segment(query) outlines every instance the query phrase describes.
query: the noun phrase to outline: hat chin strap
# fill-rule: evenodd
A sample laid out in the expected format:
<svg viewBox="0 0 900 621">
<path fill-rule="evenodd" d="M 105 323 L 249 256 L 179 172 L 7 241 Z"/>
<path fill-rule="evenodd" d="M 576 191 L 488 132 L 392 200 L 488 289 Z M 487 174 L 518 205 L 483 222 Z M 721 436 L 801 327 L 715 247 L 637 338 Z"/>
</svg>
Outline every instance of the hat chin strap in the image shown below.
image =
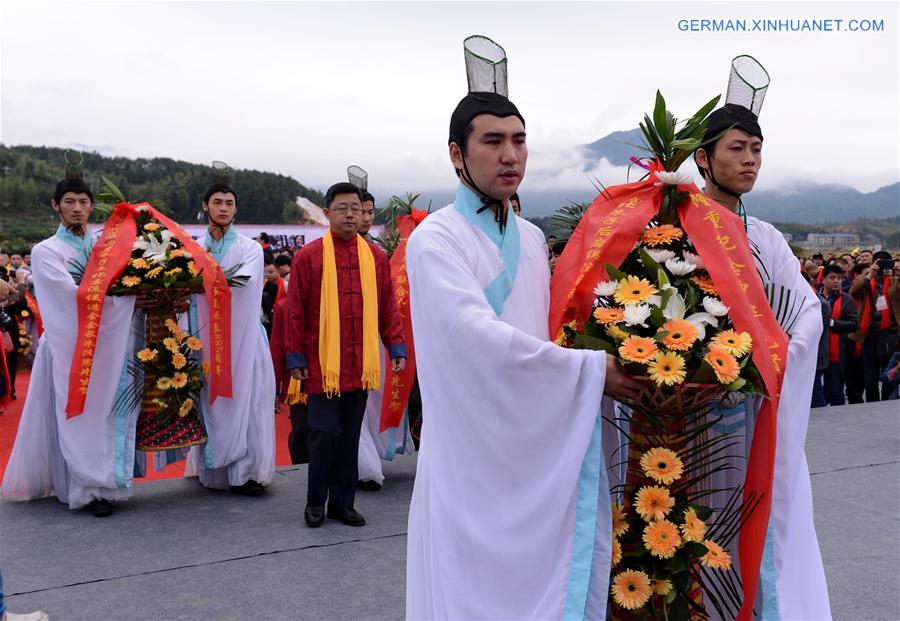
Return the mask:
<svg viewBox="0 0 900 621">
<path fill-rule="evenodd" d="M 211 230 L 214 229 L 218 229 L 224 237 L 226 233 L 226 227 L 230 227 L 233 223 L 236 217 L 236 210 L 230 221 L 224 224 L 220 224 L 214 221 L 212 214 L 208 211 L 206 212 L 207 214 L 209 226 L 207 227 Z"/>
<path fill-rule="evenodd" d="M 462 157 L 463 167 L 462 173 L 463 178 L 478 195 L 484 206 L 476 211 L 479 213 L 496 206 L 495 216 L 495 220 L 498 224 L 502 235 L 507 223 L 507 214 L 503 201 L 490 196 L 481 190 L 474 181 L 468 170 L 465 156 L 460 147 L 460 152 Z"/>
</svg>

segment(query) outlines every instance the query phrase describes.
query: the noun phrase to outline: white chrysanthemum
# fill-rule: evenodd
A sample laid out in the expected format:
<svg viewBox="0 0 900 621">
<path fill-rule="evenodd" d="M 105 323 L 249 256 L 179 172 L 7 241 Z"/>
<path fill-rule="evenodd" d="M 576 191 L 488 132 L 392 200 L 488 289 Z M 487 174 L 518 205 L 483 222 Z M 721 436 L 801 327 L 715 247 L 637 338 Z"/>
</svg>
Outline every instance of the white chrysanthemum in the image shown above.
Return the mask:
<svg viewBox="0 0 900 621">
<path fill-rule="evenodd" d="M 654 174 L 659 181 L 653 184 L 656 186 L 667 185 L 685 185 L 693 183 L 693 179 L 689 174 L 678 172 L 669 172 L 659 171 Z"/>
<path fill-rule="evenodd" d="M 693 264 L 697 266 L 698 269 L 703 269 L 705 266 L 699 255 L 692 253 L 688 251 L 683 251 L 683 256 L 684 260 Z"/>
<path fill-rule="evenodd" d="M 652 249 L 649 248 L 645 249 L 647 253 L 652 259 L 658 263 L 663 263 L 668 260 L 672 259 L 676 256 L 675 252 L 670 250 L 660 249 Z"/>
<path fill-rule="evenodd" d="M 635 305 L 626 305 L 624 311 L 624 321 L 627 326 L 633 326 L 638 325 L 643 327 L 647 327 L 646 320 L 651 316 L 651 309 L 649 305 L 645 304 L 639 304 Z"/>
<path fill-rule="evenodd" d="M 718 298 L 708 296 L 703 298 L 702 303 L 705 310 L 710 314 L 717 317 L 725 316 L 730 310 L 730 308 L 722 303 Z"/>
<path fill-rule="evenodd" d="M 665 261 L 665 265 L 668 270 L 674 274 L 679 276 L 683 276 L 695 270 L 698 267 L 693 263 L 686 261 L 682 261 L 675 259 L 670 259 Z"/>
<path fill-rule="evenodd" d="M 594 290 L 594 295 L 600 297 L 607 297 L 612 296 L 616 289 L 618 285 L 617 281 L 601 281 Z"/>
</svg>

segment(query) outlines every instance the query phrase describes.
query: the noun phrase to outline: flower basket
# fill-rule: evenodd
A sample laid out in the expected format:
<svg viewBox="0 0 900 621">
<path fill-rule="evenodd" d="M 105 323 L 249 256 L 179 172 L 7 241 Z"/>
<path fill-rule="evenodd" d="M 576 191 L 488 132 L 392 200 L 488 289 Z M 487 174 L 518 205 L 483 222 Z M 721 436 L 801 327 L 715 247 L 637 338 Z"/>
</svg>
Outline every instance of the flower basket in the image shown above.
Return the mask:
<svg viewBox="0 0 900 621">
<path fill-rule="evenodd" d="M 185 448 L 206 442 L 207 436 L 196 404 L 182 415 L 180 408 L 165 405 L 163 401 L 166 392 L 158 387 L 156 374 L 145 373 L 143 394 L 136 432 L 136 449 L 144 451 L 158 451 Z M 169 304 L 148 310 L 146 324 L 146 347 L 151 348 L 165 340 L 171 332 L 167 326 L 167 320 L 174 322 L 176 317 L 173 305 Z"/>
<path fill-rule="evenodd" d="M 673 417 L 682 417 L 699 411 L 711 404 L 719 401 L 723 398 L 727 391 L 726 387 L 720 383 L 688 383 L 678 384 L 665 390 L 648 376 L 631 376 L 631 379 L 641 384 L 638 400 L 623 399 L 623 403 L 646 416 L 658 417 L 662 416 Z"/>
</svg>

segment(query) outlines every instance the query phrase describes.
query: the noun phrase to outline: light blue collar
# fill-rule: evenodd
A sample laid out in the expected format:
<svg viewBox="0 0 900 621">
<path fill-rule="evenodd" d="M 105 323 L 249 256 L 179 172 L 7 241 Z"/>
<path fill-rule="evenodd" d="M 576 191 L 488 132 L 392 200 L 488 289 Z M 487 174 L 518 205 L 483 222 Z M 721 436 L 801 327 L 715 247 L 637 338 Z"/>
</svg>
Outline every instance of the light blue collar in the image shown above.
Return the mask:
<svg viewBox="0 0 900 621">
<path fill-rule="evenodd" d="M 457 190 L 454 206 L 472 225 L 484 232 L 497 247 L 505 264 L 503 269 L 484 291 L 487 300 L 498 316 L 502 314 L 505 302 L 512 290 L 516 277 L 519 264 L 520 246 L 520 236 L 516 218 L 513 213 L 508 213 L 507 224 L 501 234 L 492 209 L 487 209 L 478 214 L 478 210 L 484 206 L 479 196 L 461 182 Z"/>
<path fill-rule="evenodd" d="M 94 238 L 88 231 L 83 238 L 74 234 L 60 223 L 55 235 L 63 242 L 76 250 L 76 255 L 72 260 L 69 269 L 70 273 L 74 274 L 82 272 L 86 268 L 94 243 Z"/>
<path fill-rule="evenodd" d="M 211 234 L 207 231 L 206 238 L 206 246 L 216 261 L 221 264 L 222 260 L 236 239 L 237 235 L 236 231 L 232 225 L 222 238 L 218 241 L 212 238 Z"/>
</svg>

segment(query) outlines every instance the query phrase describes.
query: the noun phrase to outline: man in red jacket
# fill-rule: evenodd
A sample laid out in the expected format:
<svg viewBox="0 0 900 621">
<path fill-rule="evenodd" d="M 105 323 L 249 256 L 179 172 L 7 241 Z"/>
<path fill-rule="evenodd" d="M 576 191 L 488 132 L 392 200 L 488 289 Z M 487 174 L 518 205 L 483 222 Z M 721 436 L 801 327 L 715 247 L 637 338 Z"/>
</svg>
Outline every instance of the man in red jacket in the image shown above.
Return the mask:
<svg viewBox="0 0 900 621">
<path fill-rule="evenodd" d="M 378 337 L 388 351 L 395 371 L 401 371 L 407 362 L 401 323 L 394 298 L 388 258 L 384 252 L 358 235 L 362 211 L 360 192 L 354 185 L 345 182 L 333 185 L 326 194 L 326 213 L 330 226 L 324 237 L 303 247 L 293 261 L 287 298 L 286 357 L 287 367 L 294 378 L 304 380 L 309 399 L 309 464 L 307 504 L 304 517 L 308 527 L 320 527 L 326 517 L 324 506 L 328 499 L 328 517 L 355 526 L 365 525 L 365 518 L 354 510 L 359 435 L 369 390 L 377 388 L 381 376 Z"/>
</svg>

